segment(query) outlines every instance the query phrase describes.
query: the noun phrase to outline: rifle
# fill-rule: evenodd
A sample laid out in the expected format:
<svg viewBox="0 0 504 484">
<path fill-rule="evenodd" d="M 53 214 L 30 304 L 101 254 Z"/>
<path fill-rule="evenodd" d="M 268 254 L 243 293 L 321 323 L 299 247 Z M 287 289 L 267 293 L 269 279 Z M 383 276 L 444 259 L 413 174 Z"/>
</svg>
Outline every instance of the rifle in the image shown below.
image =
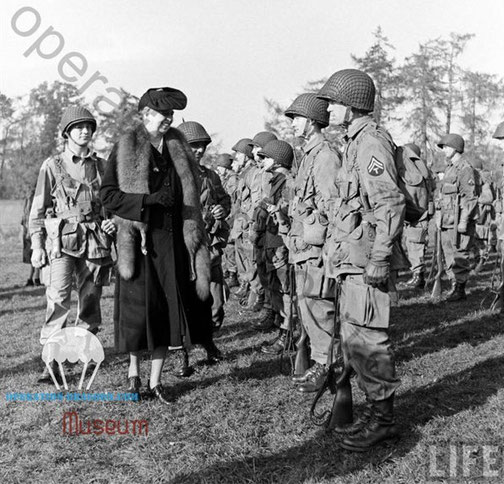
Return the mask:
<svg viewBox="0 0 504 484">
<path fill-rule="evenodd" d="M 302 322 L 301 318 L 299 318 L 299 325 L 301 330 L 299 339 L 296 343 L 296 353 L 293 368 L 294 375 L 302 375 L 307 371 L 310 366 L 310 353 L 308 341 L 308 336 L 305 328 Z M 292 324 L 292 316 L 296 297 L 294 288 L 295 286 L 295 273 L 294 264 L 291 267 L 291 300 L 290 298 L 291 306 L 290 316 L 291 320 L 291 331 L 293 331 Z"/>
<path fill-rule="evenodd" d="M 455 204 L 454 225 L 453 243 L 455 249 L 458 249 L 459 245 L 459 236 L 458 227 L 460 219 L 460 207 L 459 209 L 460 201 L 460 195 L 458 194 L 456 195 Z"/>
<path fill-rule="evenodd" d="M 502 252 L 502 246 L 501 244 L 499 255 L 497 260 L 499 264 L 501 276 L 501 282 L 499 286 L 496 291 L 493 290 L 493 287 L 492 288 L 492 292 L 495 292 L 495 297 L 492 302 L 490 309 L 493 311 L 498 309 L 502 315 L 504 312 L 504 306 L 502 303 L 504 300 L 504 258 Z M 493 286 L 494 280 L 494 275 L 495 271 L 494 269 L 492 276 L 492 286 Z"/>
<path fill-rule="evenodd" d="M 305 366 L 306 368 L 299 374 L 304 374 L 309 365 L 308 344 L 303 342 L 304 349 L 303 347 L 302 355 L 298 356 L 300 352 L 300 347 L 298 341 L 295 361 L 293 360 L 291 348 L 293 347 L 294 321 L 294 311 L 296 307 L 295 275 L 294 265 L 289 265 L 289 306 L 290 306 L 288 322 L 288 331 L 286 340 L 280 356 L 280 369 L 283 374 L 285 356 L 288 355 L 290 362 L 290 369 L 286 371 L 292 371 L 297 374 L 296 368 Z M 302 324 L 300 323 L 303 332 L 304 330 Z M 305 332 L 305 341 L 307 336 Z M 298 357 L 300 360 L 298 363 Z"/>
<path fill-rule="evenodd" d="M 329 367 L 328 373 L 326 379 L 316 395 L 310 409 L 310 417 L 314 425 L 323 426 L 329 431 L 331 430 L 342 431 L 345 426 L 353 422 L 353 403 L 350 379 L 352 372 L 352 368 L 346 364 L 338 376 L 337 369 L 339 366 L 338 362 L 332 362 Z M 341 322 L 339 313 L 341 292 L 341 282 L 337 280 L 336 285 L 335 316 L 334 317 L 334 328 L 329 355 L 331 360 L 336 334 L 340 335 L 340 326 Z M 327 410 L 321 413 L 317 413 L 316 408 L 319 400 L 328 389 L 335 396 L 331 410 Z"/>
<path fill-rule="evenodd" d="M 433 282 L 435 278 L 435 274 L 437 270 L 437 244 L 438 232 L 437 227 L 434 232 L 434 236 L 433 251 L 430 263 L 430 268 L 428 276 L 426 282 L 425 287 L 426 291 L 428 287 Z"/>
<path fill-rule="evenodd" d="M 437 227 L 436 232 L 436 257 L 437 271 L 435 277 L 434 283 L 431 294 L 431 299 L 440 299 L 442 291 L 441 281 L 443 270 L 443 256 L 442 252 L 441 229 Z"/>
</svg>

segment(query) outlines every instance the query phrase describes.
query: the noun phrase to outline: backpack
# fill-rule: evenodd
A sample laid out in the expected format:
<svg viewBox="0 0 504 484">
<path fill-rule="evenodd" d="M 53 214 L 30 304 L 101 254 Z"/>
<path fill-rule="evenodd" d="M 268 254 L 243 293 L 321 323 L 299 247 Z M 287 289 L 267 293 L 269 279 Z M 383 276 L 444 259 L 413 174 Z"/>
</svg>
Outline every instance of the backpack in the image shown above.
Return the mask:
<svg viewBox="0 0 504 484">
<path fill-rule="evenodd" d="M 419 158 L 412 150 L 407 147 L 396 147 L 395 154 L 395 162 L 398 174 L 398 184 L 405 197 L 406 207 L 405 221 L 412 223 L 418 222 L 428 209 L 432 194 L 431 183 L 431 175 L 424 161 Z"/>
</svg>

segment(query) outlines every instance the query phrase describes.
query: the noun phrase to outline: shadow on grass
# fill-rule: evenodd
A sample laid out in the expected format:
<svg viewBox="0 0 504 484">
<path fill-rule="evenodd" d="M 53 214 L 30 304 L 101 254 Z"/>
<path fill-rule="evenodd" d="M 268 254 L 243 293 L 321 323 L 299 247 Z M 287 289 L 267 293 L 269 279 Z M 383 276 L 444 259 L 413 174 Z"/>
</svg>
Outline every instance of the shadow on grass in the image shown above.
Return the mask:
<svg viewBox="0 0 504 484">
<path fill-rule="evenodd" d="M 23 286 L 14 286 L 8 289 L 8 292 L 4 292 L 0 293 L 0 300 L 9 299 L 16 295 L 33 296 L 33 297 L 44 296 L 46 288 L 43 286 L 27 287 Z"/>
<path fill-rule="evenodd" d="M 446 325 L 435 329 L 427 335 L 414 336 L 406 339 L 400 343 L 395 345 L 395 355 L 398 361 L 406 361 L 445 349 L 454 348 L 461 344 L 465 343 L 472 346 L 476 346 L 491 340 L 495 337 L 504 334 L 504 326 L 501 314 L 491 314 L 489 315 L 479 316 L 456 324 Z"/>
<path fill-rule="evenodd" d="M 409 453 L 417 444 L 421 436 L 418 427 L 423 426 L 432 419 L 450 417 L 471 408 L 483 405 L 504 386 L 504 357 L 499 357 L 479 363 L 473 367 L 446 377 L 431 385 L 407 392 L 397 401 L 396 413 L 403 438 L 394 448 L 384 445 L 378 446 L 370 452 L 362 454 L 354 454 L 342 450 L 339 446 L 339 438 L 334 434 L 320 434 L 300 445 L 296 445 L 280 452 L 267 455 L 259 455 L 217 463 L 199 471 L 185 473 L 175 477 L 171 482 L 177 484 L 198 482 L 213 483 L 267 483 L 276 482 L 291 483 L 308 481 L 313 482 L 319 479 L 345 478 L 355 472 L 380 465 L 389 460 L 395 460 Z"/>
<path fill-rule="evenodd" d="M 37 306 L 25 306 L 21 308 L 16 308 L 4 310 L 0 311 L 0 317 L 6 316 L 7 315 L 16 313 L 16 314 L 28 312 L 33 311 L 38 311 L 46 308 L 46 304 L 44 301 L 44 303 L 36 305 Z"/>
</svg>

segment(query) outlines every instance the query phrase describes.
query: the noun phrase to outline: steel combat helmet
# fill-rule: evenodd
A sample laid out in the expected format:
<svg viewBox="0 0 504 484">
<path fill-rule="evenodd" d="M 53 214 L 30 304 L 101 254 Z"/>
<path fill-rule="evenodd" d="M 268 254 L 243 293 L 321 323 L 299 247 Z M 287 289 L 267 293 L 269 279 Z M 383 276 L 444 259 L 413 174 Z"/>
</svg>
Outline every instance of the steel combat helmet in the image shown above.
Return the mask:
<svg viewBox="0 0 504 484">
<path fill-rule="evenodd" d="M 250 143 L 251 146 L 255 146 L 257 147 L 264 148 L 268 142 L 275 140 L 277 140 L 277 136 L 276 135 L 272 133 L 267 131 L 263 131 L 255 135 L 253 139 Z"/>
<path fill-rule="evenodd" d="M 316 93 L 305 93 L 300 95 L 299 95 L 287 109 L 284 114 L 290 118 L 294 118 L 296 116 L 301 116 L 316 121 L 323 127 L 327 127 L 329 123 L 328 101 L 318 98 Z"/>
<path fill-rule="evenodd" d="M 243 138 L 238 141 L 232 148 L 233 151 L 245 154 L 248 158 L 253 158 L 252 147 L 252 139 L 248 138 Z"/>
<path fill-rule="evenodd" d="M 464 144 L 465 146 L 464 140 L 460 135 L 452 133 L 444 135 L 441 139 L 436 145 L 440 148 L 447 146 L 452 147 L 456 151 L 461 154 L 464 152 Z"/>
<path fill-rule="evenodd" d="M 205 129 L 200 123 L 192 121 L 187 121 L 179 125 L 177 129 L 181 131 L 189 143 L 195 143 L 202 142 L 208 145 L 211 141 L 211 138 Z"/>
<path fill-rule="evenodd" d="M 421 154 L 421 150 L 419 146 L 414 143 L 408 143 L 403 146 L 409 149 L 419 158 L 420 158 Z"/>
<path fill-rule="evenodd" d="M 232 164 L 232 156 L 228 153 L 223 153 L 218 155 L 215 162 L 215 166 L 219 167 L 218 166 L 230 169 Z"/>
<path fill-rule="evenodd" d="M 345 106 L 354 108 L 369 112 L 373 111 L 376 91 L 374 83 L 370 76 L 364 72 L 356 69 L 345 69 L 336 72 L 328 79 L 317 95 L 318 98 L 337 103 Z"/>
<path fill-rule="evenodd" d="M 96 120 L 92 114 L 87 109 L 80 106 L 69 106 L 65 111 L 62 116 L 61 123 L 61 132 L 64 137 L 69 128 L 76 124 L 80 122 L 88 122 L 92 124 L 93 134 L 96 130 L 97 125 Z"/>
<path fill-rule="evenodd" d="M 265 145 L 258 153 L 258 155 L 266 157 L 271 158 L 275 161 L 275 165 L 279 165 L 284 167 L 290 169 L 292 166 L 294 155 L 293 150 L 290 144 L 284 141 L 280 140 L 272 140 Z"/>
</svg>

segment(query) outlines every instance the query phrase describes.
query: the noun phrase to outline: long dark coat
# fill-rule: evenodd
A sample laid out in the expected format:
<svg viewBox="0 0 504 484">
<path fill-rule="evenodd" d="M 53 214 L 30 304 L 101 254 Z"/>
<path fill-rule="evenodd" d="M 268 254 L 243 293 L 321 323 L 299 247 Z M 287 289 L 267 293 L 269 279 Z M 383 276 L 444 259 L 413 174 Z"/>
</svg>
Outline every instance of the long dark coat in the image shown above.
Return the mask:
<svg viewBox="0 0 504 484">
<path fill-rule="evenodd" d="M 180 132 L 172 127 L 164 137 L 162 155 L 152 146 L 145 128 L 141 125 L 122 136 L 110 155 L 101 190 L 101 197 L 105 208 L 113 213 L 118 224 L 118 278 L 116 284 L 114 317 L 116 341 L 116 347 L 121 351 L 151 350 L 160 346 L 186 346 L 211 342 L 211 298 L 209 294 L 210 262 L 199 201 L 199 189 L 196 163 L 193 158 L 190 148 Z M 164 208 L 158 205 L 146 207 L 144 201 L 146 194 L 160 190 L 164 184 L 169 184 L 174 195 L 175 203 L 172 208 Z M 142 253 L 141 232 L 146 236 L 145 244 L 146 254 Z"/>
</svg>

